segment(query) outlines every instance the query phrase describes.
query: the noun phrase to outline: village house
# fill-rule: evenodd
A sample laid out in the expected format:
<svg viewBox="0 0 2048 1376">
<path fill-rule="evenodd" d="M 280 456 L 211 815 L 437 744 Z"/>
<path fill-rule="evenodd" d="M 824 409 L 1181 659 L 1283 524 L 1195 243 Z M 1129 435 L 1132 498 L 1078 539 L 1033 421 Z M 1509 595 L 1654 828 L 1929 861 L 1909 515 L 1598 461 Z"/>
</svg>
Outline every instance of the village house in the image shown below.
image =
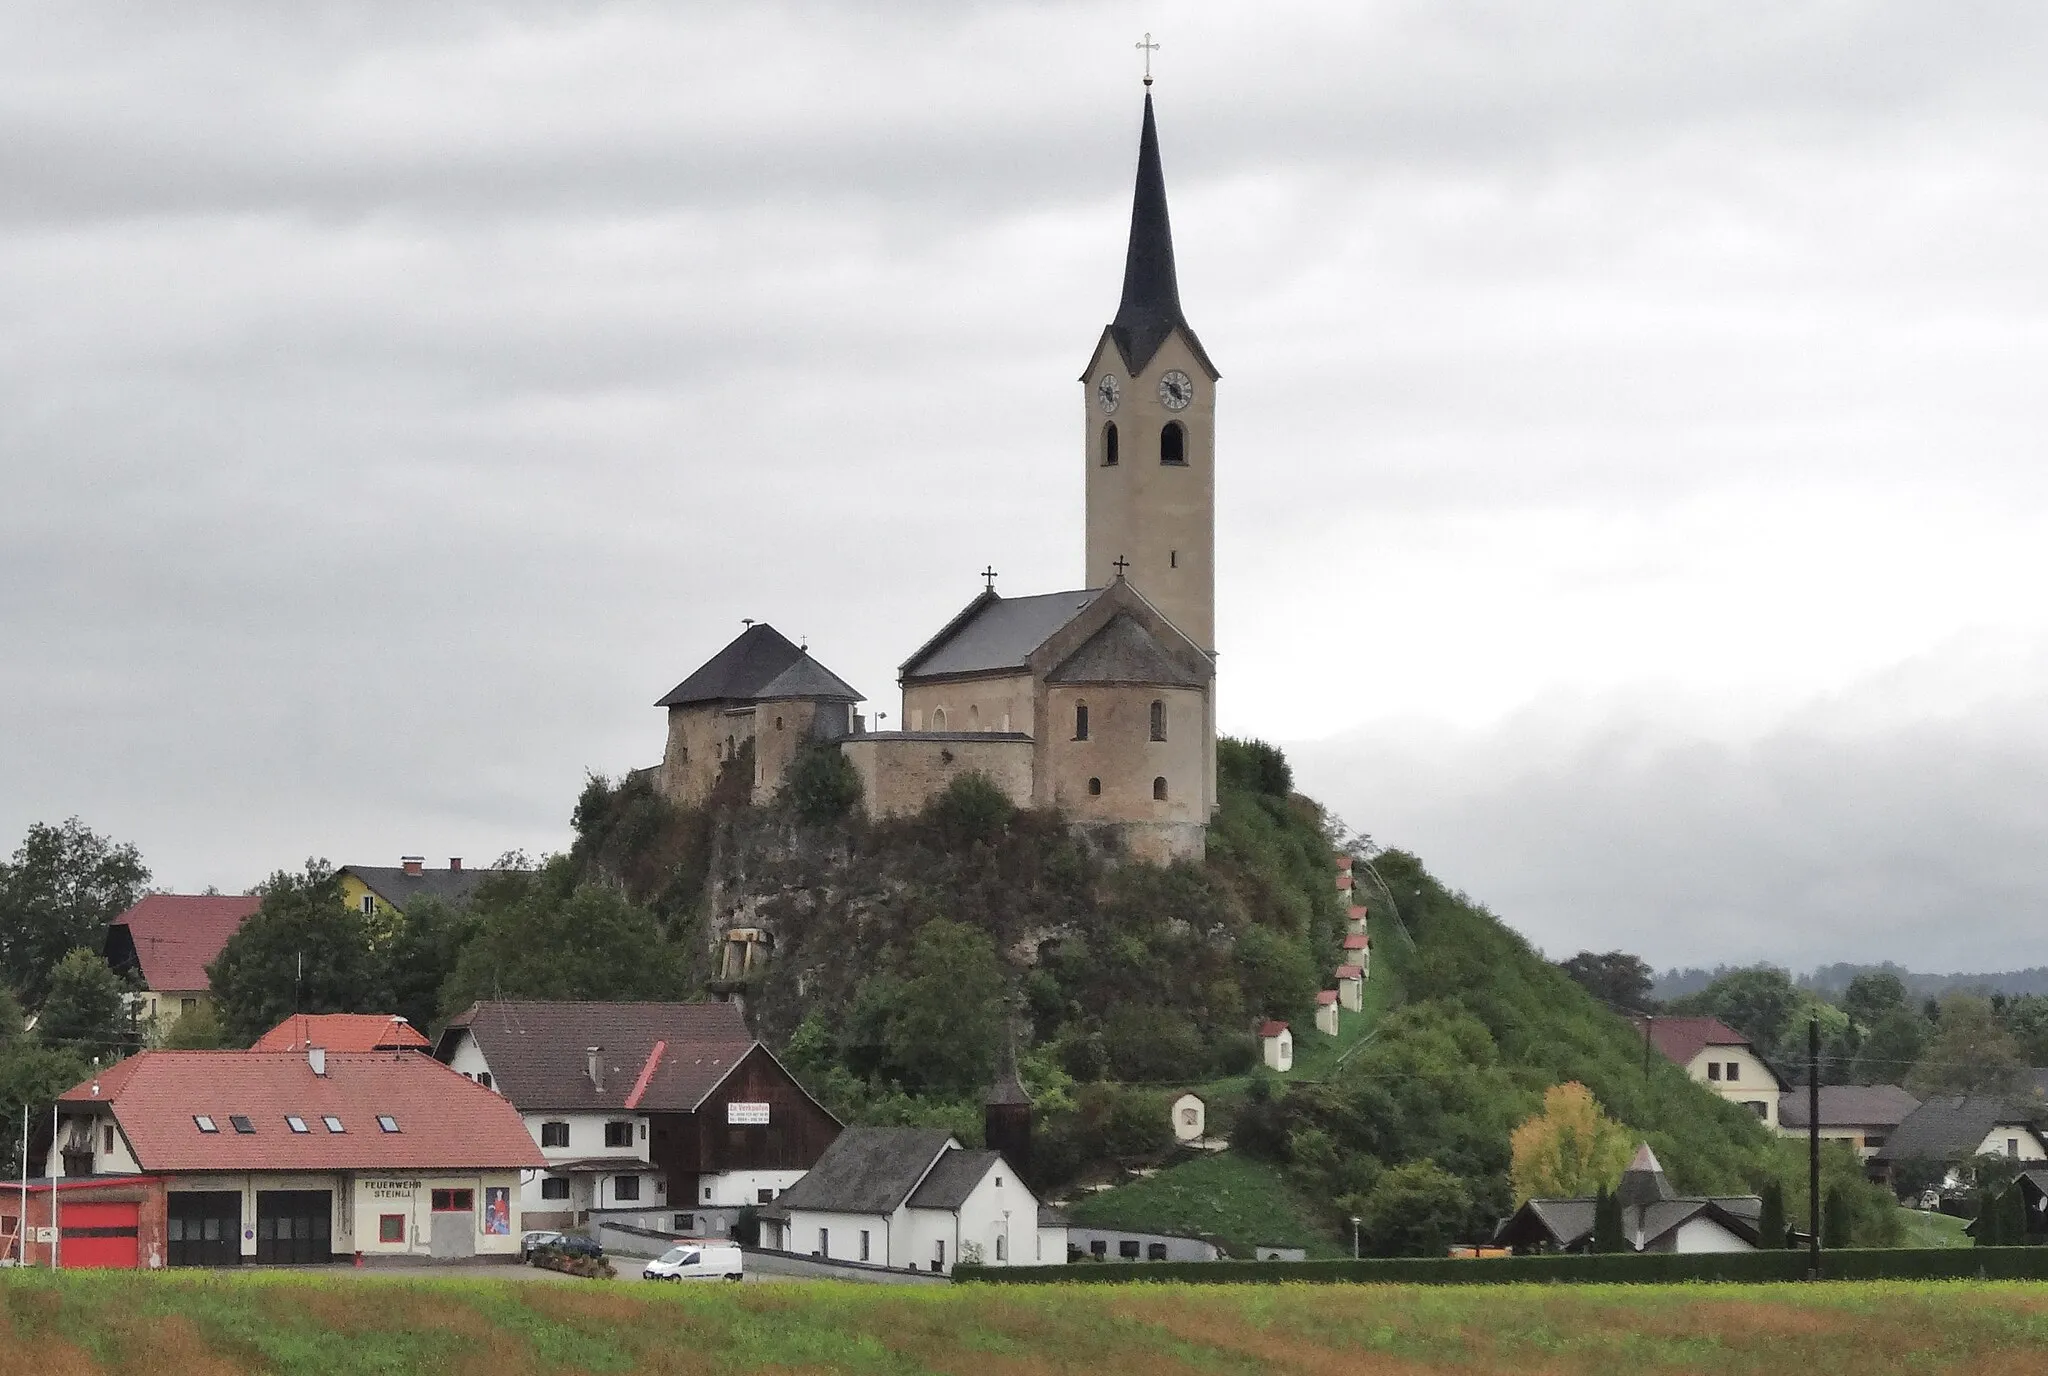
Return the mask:
<svg viewBox="0 0 2048 1376">
<path fill-rule="evenodd" d="M 1928 1099 L 1906 1116 L 1869 1158 L 1874 1174 L 1895 1182 L 1900 1164 L 1928 1160 L 1948 1167 L 1944 1185 L 1958 1185 L 1964 1171 L 1976 1157 L 1991 1156 L 2013 1161 L 2037 1162 L 2048 1160 L 2048 1142 L 2041 1129 L 2048 1107 L 2032 1096 L 2008 1098 L 1996 1095 L 1944 1095 Z"/>
<path fill-rule="evenodd" d="M 1066 1221 L 1043 1205 L 999 1151 L 965 1149 L 944 1129 L 853 1127 L 843 1130 L 811 1170 L 762 1213 L 764 1246 L 824 1260 L 949 1274 L 956 1264 L 1012 1265 L 1065 1263 L 1067 1252 Z"/>
<path fill-rule="evenodd" d="M 1333 1037 L 1340 1034 L 1340 1011 L 1338 990 L 1332 989 L 1318 992 L 1315 1018 L 1318 1031 Z"/>
<path fill-rule="evenodd" d="M 1336 967 L 1333 976 L 1340 1006 L 1344 1011 L 1355 1012 L 1362 1011 L 1364 972 L 1361 966 L 1347 963 Z"/>
<path fill-rule="evenodd" d="M 728 1234 L 742 1209 L 770 1202 L 812 1167 L 840 1125 L 748 1031 L 738 1004 L 493 1001 L 473 1004 L 444 1027 L 433 1054 L 461 1074 L 506 1097 L 520 1111 L 545 1165 L 524 1181 L 521 1199 L 532 1227 L 565 1228 L 614 1222 L 668 1233 Z"/>
<path fill-rule="evenodd" d="M 242 924 L 259 910 L 261 898 L 253 895 L 193 895 L 149 894 L 111 922 L 103 940 L 102 955 L 117 972 L 134 977 L 142 988 L 128 998 L 146 1041 L 160 1041 L 181 1017 L 211 1003 L 208 968 Z"/>
<path fill-rule="evenodd" d="M 422 1055 L 329 1052 L 316 1048 L 302 1053 L 145 1050 L 60 1095 L 54 1139 L 44 1158 L 44 1178 L 14 1189 L 13 1210 L 47 1232 L 50 1197 L 59 1198 L 58 1247 L 67 1266 L 132 1267 L 324 1262 L 355 1255 L 367 1260 L 516 1258 L 521 1225 L 517 1197 L 521 1173 L 545 1164 L 515 1112 L 505 1101 Z M 27 1260 L 47 1259 L 48 1240 L 38 1235 Z"/>
<path fill-rule="evenodd" d="M 431 1051 L 432 1043 L 403 1017 L 372 1014 L 294 1014 L 258 1038 L 249 1049 L 253 1051 L 301 1052 L 317 1047 L 333 1052 L 411 1051 L 425 1053 Z"/>
<path fill-rule="evenodd" d="M 1857 1151 L 1866 1162 L 1871 1159 L 1910 1114 L 1920 1107 L 1920 1100 L 1901 1087 L 1890 1085 L 1824 1085 L 1819 1088 L 1819 1136 L 1826 1141 L 1842 1142 Z M 1809 1132 L 1809 1091 L 1803 1086 L 1785 1092 L 1780 1099 L 1778 1121 L 1781 1135 L 1803 1139 Z"/>
<path fill-rule="evenodd" d="M 1759 1196 L 1681 1197 L 1674 1192 L 1648 1144 L 1642 1144 L 1614 1192 L 1621 1205 L 1624 1246 L 1636 1252 L 1729 1252 L 1757 1250 L 1764 1242 L 1758 1230 L 1763 1205 Z M 1591 1197 L 1531 1198 L 1497 1229 L 1495 1243 L 1521 1253 L 1586 1250 L 1594 1239 L 1596 1200 Z"/>
<path fill-rule="evenodd" d="M 450 857 L 446 869 L 428 869 L 422 856 L 403 856 L 398 866 L 345 865 L 337 872 L 343 903 L 369 919 L 387 918 L 407 910 L 412 903 L 423 896 L 437 899 L 453 907 L 462 907 L 468 903 L 479 885 L 501 871 L 468 869 L 460 857 Z"/>
<path fill-rule="evenodd" d="M 1267 1020 L 1259 1026 L 1257 1036 L 1260 1048 L 1261 1062 L 1267 1067 L 1277 1072 L 1285 1073 L 1293 1068 L 1293 1037 L 1288 1025 L 1285 1021 Z"/>
<path fill-rule="evenodd" d="M 1207 1262 L 1222 1259 L 1225 1255 L 1223 1247 L 1215 1240 L 1203 1237 L 1070 1225 L 1067 1231 L 1070 1260 L 1085 1258 L 1107 1262 L 1170 1261 L 1177 1262 Z"/>
<path fill-rule="evenodd" d="M 1775 1132 L 1781 1097 L 1790 1086 L 1764 1058 L 1746 1036 L 1714 1017 L 1698 1016 L 1672 1017 L 1636 1017 L 1631 1020 L 1655 1050 L 1682 1068 L 1694 1079 L 1732 1102 L 1739 1103 Z"/>
</svg>

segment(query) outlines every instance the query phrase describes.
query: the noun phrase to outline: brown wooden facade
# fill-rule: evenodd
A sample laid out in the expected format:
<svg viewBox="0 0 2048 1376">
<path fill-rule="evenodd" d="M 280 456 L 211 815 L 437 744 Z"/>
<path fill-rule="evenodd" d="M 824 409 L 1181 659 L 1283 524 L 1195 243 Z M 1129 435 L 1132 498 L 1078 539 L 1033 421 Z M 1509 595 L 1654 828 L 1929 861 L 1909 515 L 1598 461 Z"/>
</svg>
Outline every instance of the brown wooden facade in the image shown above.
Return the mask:
<svg viewBox="0 0 2048 1376">
<path fill-rule="evenodd" d="M 698 1199 L 697 1174 L 734 1170 L 809 1170 L 838 1134 L 841 1124 L 810 1097 L 764 1047 L 757 1044 L 693 1113 L 650 1113 L 650 1161 L 666 1175 L 669 1200 Z M 728 1106 L 734 1104 L 768 1104 L 767 1124 L 730 1124 Z"/>
</svg>

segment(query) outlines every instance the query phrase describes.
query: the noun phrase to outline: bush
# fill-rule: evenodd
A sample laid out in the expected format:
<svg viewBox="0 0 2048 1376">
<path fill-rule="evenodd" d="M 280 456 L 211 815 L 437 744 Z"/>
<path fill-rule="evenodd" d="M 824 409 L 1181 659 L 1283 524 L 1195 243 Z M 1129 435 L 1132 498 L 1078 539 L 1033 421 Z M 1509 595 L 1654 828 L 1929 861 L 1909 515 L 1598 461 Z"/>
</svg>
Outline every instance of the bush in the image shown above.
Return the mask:
<svg viewBox="0 0 2048 1376">
<path fill-rule="evenodd" d="M 1262 741 L 1222 737 L 1217 741 L 1217 764 L 1220 783 L 1267 796 L 1286 798 L 1293 793 L 1292 769 L 1281 750 Z"/>
<path fill-rule="evenodd" d="M 814 826 L 828 825 L 850 815 L 863 796 L 861 782 L 856 769 L 836 745 L 812 742 L 801 747 L 786 773 L 782 791 L 783 800 L 801 821 Z"/>
</svg>

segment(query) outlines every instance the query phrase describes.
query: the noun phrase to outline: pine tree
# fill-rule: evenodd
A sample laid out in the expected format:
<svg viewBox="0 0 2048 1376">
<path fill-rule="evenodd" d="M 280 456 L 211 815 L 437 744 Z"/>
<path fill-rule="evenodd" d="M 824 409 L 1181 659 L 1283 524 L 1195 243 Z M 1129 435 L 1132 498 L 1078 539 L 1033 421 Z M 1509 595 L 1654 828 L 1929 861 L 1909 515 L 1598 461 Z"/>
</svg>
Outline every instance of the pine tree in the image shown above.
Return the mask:
<svg viewBox="0 0 2048 1376">
<path fill-rule="evenodd" d="M 1838 1188 L 1828 1191 L 1824 1197 L 1823 1220 L 1823 1246 L 1830 1249 L 1850 1247 L 1853 1228 L 1853 1208 L 1848 1195 Z"/>
<path fill-rule="evenodd" d="M 1761 1209 L 1758 1227 L 1764 1249 L 1784 1249 L 1788 1239 L 1788 1228 L 1783 1187 L 1777 1180 L 1766 1181 L 1761 1193 Z"/>
<path fill-rule="evenodd" d="M 1591 1250 L 1596 1253 L 1618 1253 L 1626 1250 L 1627 1245 L 1625 1236 L 1622 1205 L 1617 1197 L 1603 1186 L 1596 1195 Z"/>
</svg>

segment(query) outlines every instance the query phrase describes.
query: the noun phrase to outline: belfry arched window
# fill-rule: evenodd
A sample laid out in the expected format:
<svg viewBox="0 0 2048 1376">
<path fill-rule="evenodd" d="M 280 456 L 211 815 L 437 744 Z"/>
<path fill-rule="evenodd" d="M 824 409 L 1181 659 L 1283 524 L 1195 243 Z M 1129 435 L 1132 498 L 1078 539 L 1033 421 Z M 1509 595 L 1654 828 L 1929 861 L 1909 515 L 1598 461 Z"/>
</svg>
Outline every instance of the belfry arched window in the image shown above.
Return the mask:
<svg viewBox="0 0 2048 1376">
<path fill-rule="evenodd" d="M 1183 426 L 1178 421 L 1168 422 L 1161 432 L 1160 449 L 1160 463 L 1170 465 L 1184 465 L 1186 461 L 1186 434 Z"/>
<path fill-rule="evenodd" d="M 1105 423 L 1103 434 L 1103 466 L 1116 466 L 1119 462 L 1119 441 L 1117 424 L 1112 421 Z"/>
<path fill-rule="evenodd" d="M 1167 781 L 1162 775 L 1153 780 L 1153 798 L 1158 801 L 1166 801 L 1168 796 Z"/>
<path fill-rule="evenodd" d="M 1167 740 L 1165 710 L 1163 701 L 1155 700 L 1150 705 L 1150 739 L 1155 742 L 1162 742 Z"/>
<path fill-rule="evenodd" d="M 1099 796 L 1102 791 L 1101 781 L 1099 777 L 1091 777 L 1088 782 L 1088 791 L 1091 796 Z"/>
<path fill-rule="evenodd" d="M 1077 703 L 1075 709 L 1074 740 L 1083 741 L 1089 739 L 1089 719 L 1088 708 L 1085 703 Z"/>
</svg>

